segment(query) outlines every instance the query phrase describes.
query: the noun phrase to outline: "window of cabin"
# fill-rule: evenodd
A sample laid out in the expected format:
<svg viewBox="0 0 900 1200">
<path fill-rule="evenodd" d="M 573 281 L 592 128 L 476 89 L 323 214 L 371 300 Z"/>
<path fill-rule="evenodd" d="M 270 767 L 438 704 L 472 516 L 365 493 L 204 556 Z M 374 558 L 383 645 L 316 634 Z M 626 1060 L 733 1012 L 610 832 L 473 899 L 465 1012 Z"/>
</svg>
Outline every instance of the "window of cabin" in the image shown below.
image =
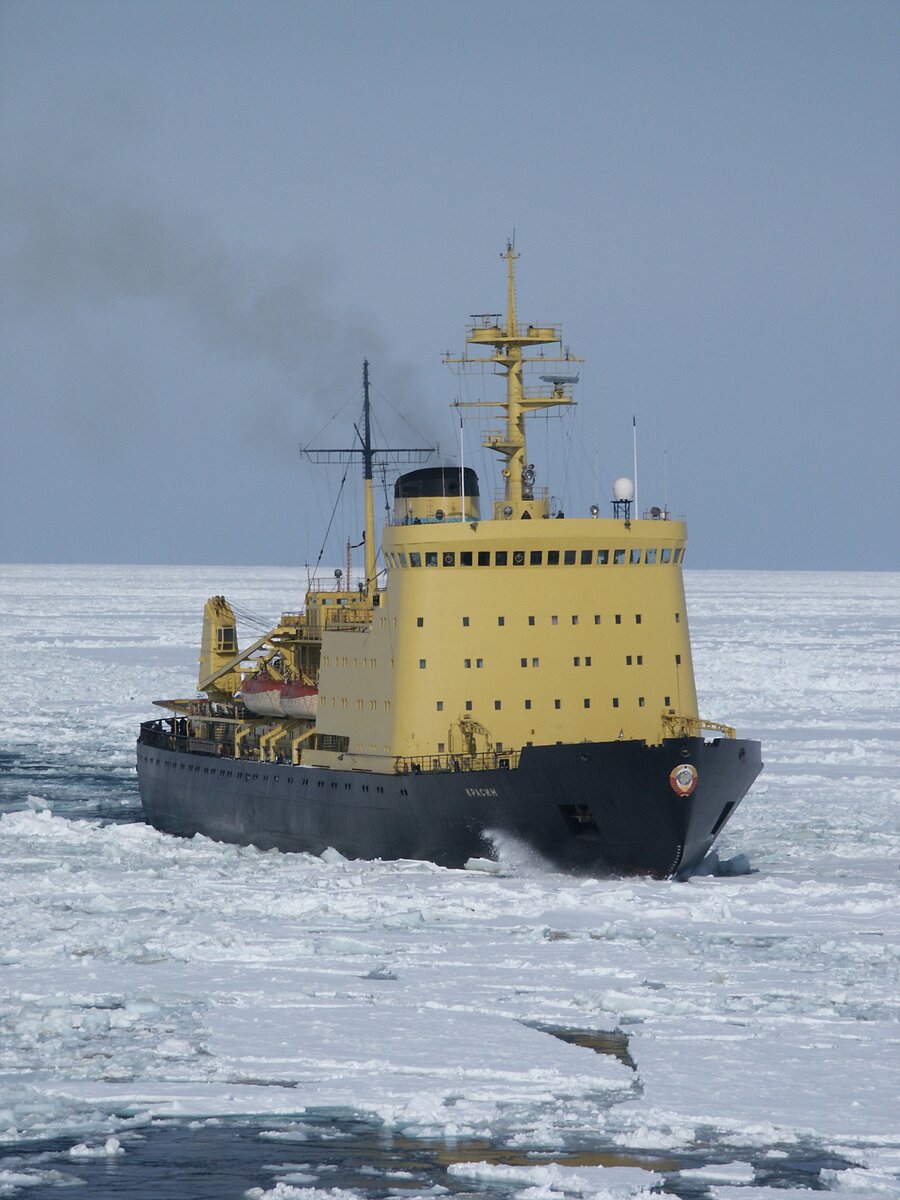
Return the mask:
<svg viewBox="0 0 900 1200">
<path fill-rule="evenodd" d="M 483 659 L 481 658 L 477 658 L 476 661 L 476 668 L 479 669 L 483 668 Z"/>
<path fill-rule="evenodd" d="M 477 566 L 490 566 L 490 551 L 477 551 Z"/>
<path fill-rule="evenodd" d="M 539 667 L 539 662 L 540 662 L 539 658 L 534 657 L 536 658 L 532 658 L 532 668 L 535 668 Z"/>
<path fill-rule="evenodd" d="M 495 551 L 495 566 L 506 566 L 508 563 L 508 551 Z"/>
<path fill-rule="evenodd" d="M 513 565 L 524 565 L 525 561 L 525 554 L 524 550 L 517 550 L 513 552 Z"/>
<path fill-rule="evenodd" d="M 626 665 L 632 665 L 633 661 L 632 656 L 630 655 L 626 655 Z"/>
<path fill-rule="evenodd" d="M 471 660 L 470 658 L 466 658 L 465 660 L 464 658 L 464 668 L 469 669 L 471 668 Z"/>
<path fill-rule="evenodd" d="M 664 706 L 669 707 L 671 704 L 671 700 L 670 696 L 665 696 L 664 699 Z"/>
<path fill-rule="evenodd" d="M 444 567 L 451 567 L 455 566 L 455 552 L 444 551 L 442 557 L 442 562 Z"/>
<path fill-rule="evenodd" d="M 623 548 L 614 550 L 613 557 L 613 561 L 614 565 L 620 565 L 625 563 L 625 550 Z"/>
<path fill-rule="evenodd" d="M 608 549 L 598 549 L 596 560 L 598 565 L 607 565 L 609 561 L 609 553 Z"/>
<path fill-rule="evenodd" d="M 473 556 L 471 551 L 460 551 L 460 566 L 473 566 Z"/>
<path fill-rule="evenodd" d="M 469 616 L 462 616 L 462 623 L 463 627 L 469 627 L 470 621 Z"/>
<path fill-rule="evenodd" d="M 637 655 L 636 657 L 636 661 L 637 665 L 642 665 L 643 663 L 643 656 L 641 655 Z"/>
<path fill-rule="evenodd" d="M 502 706 L 501 700 L 497 699 L 494 702 L 494 710 L 500 710 Z"/>
<path fill-rule="evenodd" d="M 576 550 L 564 550 L 564 561 L 565 565 L 574 565 L 576 561 Z"/>
<path fill-rule="evenodd" d="M 637 624 L 641 624 L 642 622 L 642 616 L 639 612 L 638 614 L 635 614 L 635 623 Z"/>
<path fill-rule="evenodd" d="M 586 667 L 587 666 L 588 667 L 592 665 L 592 661 L 591 656 L 586 656 L 584 662 Z"/>
<path fill-rule="evenodd" d="M 465 700 L 465 711 L 472 711 L 473 704 L 472 700 Z"/>
<path fill-rule="evenodd" d="M 639 564 L 641 560 L 641 550 L 637 548 L 632 548 L 630 552 L 630 564 Z"/>
<path fill-rule="evenodd" d="M 651 549 L 647 549 L 645 561 L 649 565 L 654 565 L 657 561 L 657 551 L 656 547 Z"/>
<path fill-rule="evenodd" d="M 644 707 L 645 705 L 645 698 L 643 697 L 639 697 L 638 699 L 638 703 L 639 707 Z"/>
<path fill-rule="evenodd" d="M 560 709 L 561 707 L 561 699 L 555 699 L 554 701 L 554 705 L 555 709 Z"/>
<path fill-rule="evenodd" d="M 591 702 L 589 698 L 585 698 L 583 702 L 583 705 L 585 709 L 589 709 L 591 705 Z"/>
<path fill-rule="evenodd" d="M 579 667 L 581 663 L 580 657 L 576 655 L 573 659 L 573 664 L 575 667 Z"/>
<path fill-rule="evenodd" d="M 676 623 L 680 623 L 680 612 L 676 612 L 675 615 L 675 621 Z"/>
<path fill-rule="evenodd" d="M 527 658 L 521 658 L 520 663 L 521 668 L 527 668 L 528 662 Z"/>
<path fill-rule="evenodd" d="M 530 710 L 532 706 L 532 701 L 529 699 L 524 699 L 524 707 L 526 710 Z"/>
<path fill-rule="evenodd" d="M 498 626 L 504 626 L 505 624 L 505 617 L 503 616 L 498 616 L 497 620 L 498 624 Z"/>
<path fill-rule="evenodd" d="M 590 565 L 592 561 L 592 551 L 588 550 L 582 550 L 580 553 L 580 561 L 581 565 Z"/>
<path fill-rule="evenodd" d="M 613 697 L 612 700 L 612 707 L 617 708 L 619 707 L 619 701 L 618 697 Z"/>
<path fill-rule="evenodd" d="M 438 556 L 436 550 L 431 552 L 426 552 L 425 557 L 425 567 L 436 567 L 438 564 Z"/>
<path fill-rule="evenodd" d="M 559 550 L 549 550 L 547 553 L 547 565 L 559 565 Z"/>
<path fill-rule="evenodd" d="M 534 626 L 535 624 L 535 618 L 533 615 L 529 615 L 528 618 L 528 625 L 530 626 Z"/>
<path fill-rule="evenodd" d="M 680 665 L 682 660 L 681 659 L 681 655 L 676 653 L 675 657 L 675 661 L 676 665 Z"/>
<path fill-rule="evenodd" d="M 594 624 L 596 625 L 600 625 L 601 623 L 601 615 L 599 614 L 595 614 L 594 617 Z"/>
<path fill-rule="evenodd" d="M 423 627 L 424 623 L 424 619 L 422 616 L 418 616 L 416 621 L 417 627 Z"/>
<path fill-rule="evenodd" d="M 618 614 L 615 614 L 615 624 L 620 626 L 621 622 L 621 614 L 616 613 Z"/>
<path fill-rule="evenodd" d="M 530 553 L 530 565 L 542 565 L 542 551 L 538 550 L 532 550 Z"/>
<path fill-rule="evenodd" d="M 677 548 L 674 552 L 673 562 L 677 565 L 682 557 L 683 552 L 681 548 Z"/>
<path fill-rule="evenodd" d="M 572 625 L 576 625 L 579 623 L 579 619 L 578 615 L 572 615 L 571 617 L 571 621 Z"/>
<path fill-rule="evenodd" d="M 405 552 L 400 552 L 398 556 L 399 558 L 401 568 L 406 568 L 408 564 L 407 556 Z"/>
<path fill-rule="evenodd" d="M 419 552 L 410 552 L 410 566 L 417 568 L 421 566 L 421 556 Z"/>
<path fill-rule="evenodd" d="M 558 615 L 551 615 L 551 624 L 553 625 L 557 625 L 558 623 Z"/>
<path fill-rule="evenodd" d="M 444 706 L 444 702 L 440 700 L 436 702 L 436 711 L 443 711 Z"/>
</svg>

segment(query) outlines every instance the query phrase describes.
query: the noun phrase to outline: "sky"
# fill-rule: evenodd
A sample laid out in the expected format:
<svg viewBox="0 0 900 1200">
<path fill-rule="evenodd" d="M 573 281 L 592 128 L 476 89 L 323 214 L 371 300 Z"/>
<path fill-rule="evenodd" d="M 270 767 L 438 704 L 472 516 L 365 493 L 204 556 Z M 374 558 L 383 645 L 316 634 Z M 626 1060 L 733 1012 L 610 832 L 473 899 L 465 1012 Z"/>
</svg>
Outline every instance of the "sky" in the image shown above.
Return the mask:
<svg viewBox="0 0 900 1200">
<path fill-rule="evenodd" d="M 898 517 L 900 3 L 875 0 L 597 0 L 425 3 L 415 1 L 1 0 L 0 7 L 0 409 L 0 562 L 299 564 L 340 561 L 345 540 L 360 540 L 360 471 L 353 467 L 325 543 L 343 472 L 308 464 L 300 445 L 350 446 L 360 409 L 362 358 L 369 358 L 379 436 L 394 446 L 436 445 L 447 462 L 459 452 L 454 399 L 497 398 L 498 380 L 459 380 L 441 361 L 447 350 L 461 351 L 470 314 L 505 309 L 503 248 L 516 237 L 519 319 L 563 325 L 565 346 L 584 360 L 571 413 L 530 423 L 529 456 L 566 515 L 585 515 L 594 501 L 609 515 L 613 479 L 632 472 L 632 423 L 637 428 L 639 502 L 687 514 L 693 568 L 898 570 Z M 489 494 L 498 481 L 475 418 L 464 423 L 465 457 Z"/>
</svg>

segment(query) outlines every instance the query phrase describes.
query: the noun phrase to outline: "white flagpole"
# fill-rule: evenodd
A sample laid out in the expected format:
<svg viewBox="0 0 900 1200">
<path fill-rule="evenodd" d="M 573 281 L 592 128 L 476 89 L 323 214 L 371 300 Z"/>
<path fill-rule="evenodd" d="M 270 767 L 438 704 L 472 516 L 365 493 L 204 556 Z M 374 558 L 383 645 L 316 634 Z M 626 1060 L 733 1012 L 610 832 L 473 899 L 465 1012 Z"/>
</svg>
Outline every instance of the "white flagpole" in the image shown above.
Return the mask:
<svg viewBox="0 0 900 1200">
<path fill-rule="evenodd" d="M 640 511 L 638 505 L 638 479 L 637 456 L 636 421 L 636 416 L 633 415 L 633 464 L 634 486 L 634 502 L 635 518 L 639 517 Z"/>
</svg>

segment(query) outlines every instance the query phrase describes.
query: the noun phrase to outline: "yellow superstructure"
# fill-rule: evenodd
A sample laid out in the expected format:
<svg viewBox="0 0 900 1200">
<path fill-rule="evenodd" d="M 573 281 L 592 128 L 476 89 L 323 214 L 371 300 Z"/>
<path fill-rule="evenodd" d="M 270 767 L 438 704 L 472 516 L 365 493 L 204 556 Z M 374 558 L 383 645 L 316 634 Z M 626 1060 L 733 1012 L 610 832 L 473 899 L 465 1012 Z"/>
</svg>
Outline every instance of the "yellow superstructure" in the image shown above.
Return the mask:
<svg viewBox="0 0 900 1200">
<path fill-rule="evenodd" d="M 615 517 L 553 518 L 547 489 L 538 489 L 527 453 L 525 417 L 538 409 L 571 404 L 574 356 L 563 350 L 559 326 L 522 324 L 517 320 L 513 248 L 507 246 L 507 315 L 481 314 L 467 330 L 467 344 L 488 356 L 447 357 L 450 364 L 505 377 L 504 396 L 477 405 L 501 409 L 501 427 L 484 435 L 484 444 L 501 457 L 503 489 L 484 520 L 474 472 L 434 467 L 400 477 L 390 521 L 381 534 L 384 572 L 378 574 L 372 500 L 372 459 L 368 412 L 368 363 L 364 371 L 366 403 L 363 449 L 321 455 L 362 454 L 366 484 L 365 578 L 356 591 L 311 587 L 303 614 L 288 619 L 256 644 L 277 679 L 308 678 L 319 686 L 316 721 L 270 723 L 246 717 L 235 738 L 239 753 L 281 754 L 313 766 L 391 773 L 514 764 L 522 747 L 638 739 L 652 745 L 700 729 L 681 568 L 686 538 L 686 525 L 655 508 L 650 518 L 632 518 L 630 501 L 615 505 Z M 205 627 L 200 684 L 212 700 L 237 687 L 234 676 L 242 656 L 214 639 L 228 638 L 234 615 L 215 597 Z M 525 386 L 528 369 L 545 372 L 537 389 Z"/>
<path fill-rule="evenodd" d="M 320 700 L 318 731 L 341 740 L 341 752 L 369 769 L 387 769 L 396 756 L 416 758 L 460 753 L 467 744 L 466 725 L 478 725 L 478 751 L 520 749 L 523 745 L 638 738 L 654 744 L 666 735 L 666 718 L 698 718 L 680 562 L 686 536 L 683 523 L 672 521 L 632 521 L 574 519 L 559 521 L 392 526 L 384 531 L 383 547 L 389 578 L 367 630 L 324 632 L 319 678 Z M 310 760 L 325 765 L 327 759 L 316 752 Z"/>
<path fill-rule="evenodd" d="M 317 750 L 305 753 L 305 761 L 387 771 L 477 755 L 516 754 L 524 745 L 639 738 L 653 744 L 699 721 L 681 572 L 686 533 L 682 521 L 631 520 L 627 504 L 622 519 L 551 519 L 547 490 L 537 490 L 527 456 L 525 418 L 530 411 L 571 403 L 570 384 L 577 376 L 548 373 L 581 361 L 568 354 L 540 354 L 543 388 L 531 391 L 525 386 L 526 348 L 562 344 L 560 327 L 517 322 L 513 248 L 506 247 L 508 304 L 505 322 L 496 314 L 479 315 L 466 332 L 469 346 L 489 349 L 490 356 L 446 359 L 462 366 L 481 364 L 505 376 L 505 397 L 478 405 L 503 409 L 503 428 L 487 434 L 484 444 L 502 456 L 503 495 L 494 502 L 492 520 L 480 520 L 478 497 L 433 497 L 395 503 L 394 522 L 383 530 L 382 550 L 387 570 L 387 586 L 374 595 L 372 624 L 363 629 L 326 629 L 322 642 Z"/>
</svg>

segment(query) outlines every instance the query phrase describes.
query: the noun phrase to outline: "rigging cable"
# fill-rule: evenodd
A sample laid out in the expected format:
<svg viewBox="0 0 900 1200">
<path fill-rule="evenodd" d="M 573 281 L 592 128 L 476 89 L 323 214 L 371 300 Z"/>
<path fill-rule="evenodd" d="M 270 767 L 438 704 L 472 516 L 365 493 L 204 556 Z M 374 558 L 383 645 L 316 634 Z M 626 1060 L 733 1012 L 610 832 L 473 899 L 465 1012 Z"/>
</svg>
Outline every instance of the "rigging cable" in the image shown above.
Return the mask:
<svg viewBox="0 0 900 1200">
<path fill-rule="evenodd" d="M 313 575 L 318 568 L 322 559 L 327 541 L 347 478 L 353 460 L 349 458 L 347 463 L 329 521 L 324 534 L 322 544 L 313 571 Z"/>
</svg>

